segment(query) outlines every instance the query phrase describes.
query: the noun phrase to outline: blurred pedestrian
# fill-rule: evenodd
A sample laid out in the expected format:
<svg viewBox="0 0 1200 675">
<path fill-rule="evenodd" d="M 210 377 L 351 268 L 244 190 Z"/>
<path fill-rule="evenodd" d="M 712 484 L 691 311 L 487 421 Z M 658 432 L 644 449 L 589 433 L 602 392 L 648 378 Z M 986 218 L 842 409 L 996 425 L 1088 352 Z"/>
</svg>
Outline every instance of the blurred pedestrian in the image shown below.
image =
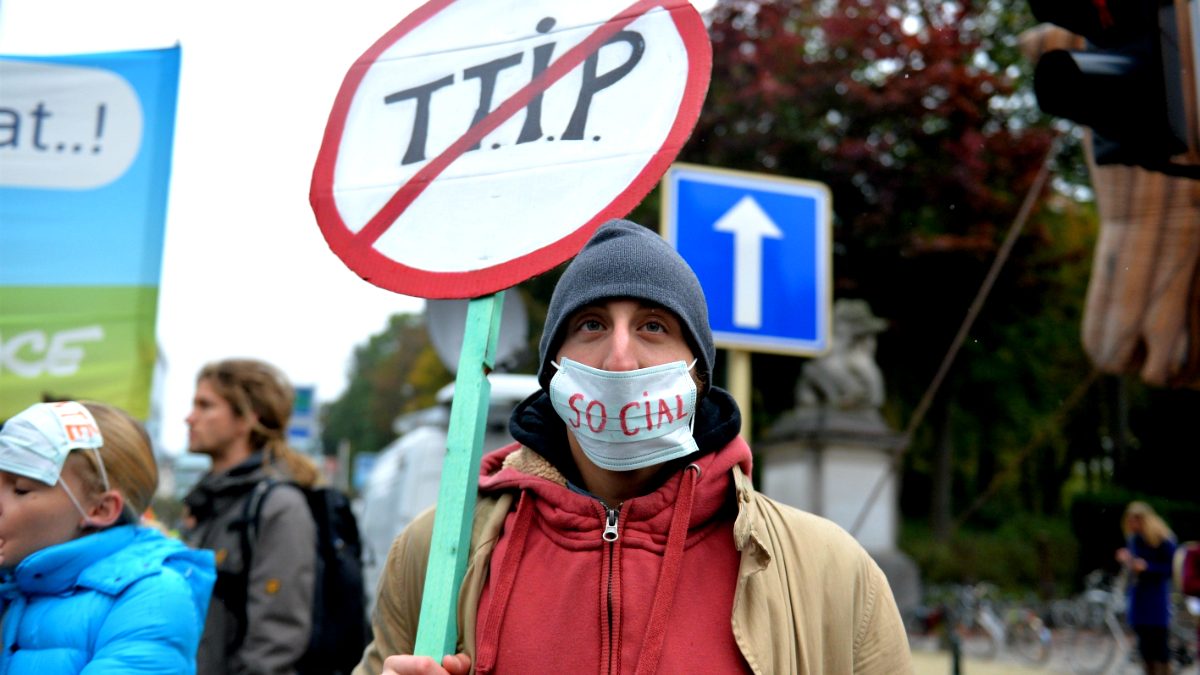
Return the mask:
<svg viewBox="0 0 1200 675">
<path fill-rule="evenodd" d="M 1196 646 L 1200 647 L 1200 541 L 1189 541 L 1178 546 L 1173 563 L 1175 586 L 1184 596 L 1185 609 L 1195 618 L 1197 636 Z"/>
<path fill-rule="evenodd" d="M 734 398 L 711 383 L 716 352 L 703 292 L 693 271 L 662 238 L 638 224 L 618 219 L 602 225 L 563 274 L 553 293 L 540 346 L 539 390 L 519 404 L 509 422 L 515 442 L 483 458 L 469 562 L 458 606 L 459 653 L 434 660 L 412 656 L 430 547 L 432 511 L 420 515 L 393 543 L 377 595 L 373 642 L 355 673 L 537 673 L 583 672 L 828 673 L 893 674 L 913 671 L 906 636 L 889 584 L 878 566 L 849 534 L 831 522 L 778 503 L 756 492 L 751 483 L 751 449 L 739 436 L 741 417 Z"/>
<path fill-rule="evenodd" d="M 189 451 L 211 457 L 211 469 L 185 497 L 185 539 L 191 546 L 215 551 L 218 576 L 199 652 L 198 671 L 202 675 L 293 673 L 308 646 L 312 621 L 317 532 L 304 493 L 294 485 L 313 486 L 320 476 L 313 462 L 286 445 L 286 432 L 293 405 L 293 388 L 276 367 L 254 359 L 229 359 L 204 365 L 198 376 L 191 413 L 187 416 Z M 250 506 L 256 488 L 265 490 L 268 478 L 281 481 L 262 497 L 256 528 L 249 528 L 254 515 Z"/>
<path fill-rule="evenodd" d="M 1173 533 L 1148 503 L 1135 500 L 1127 506 L 1121 523 L 1127 544 L 1116 552 L 1116 558 L 1129 572 L 1127 619 L 1137 637 L 1138 647 L 1147 675 L 1168 675 L 1170 671 L 1168 645 L 1168 632 L 1170 621 L 1170 589 L 1173 559 L 1176 547 Z"/>
<path fill-rule="evenodd" d="M 117 408 L 93 402 L 66 401 L 36 404 L 7 421 L 0 430 L 0 607 L 3 629 L 0 671 L 6 674 L 62 675 L 76 673 L 150 674 L 195 673 L 197 648 L 215 576 L 212 553 L 193 550 L 138 521 L 156 491 L 158 475 L 149 437 L 137 421 Z"/>
</svg>

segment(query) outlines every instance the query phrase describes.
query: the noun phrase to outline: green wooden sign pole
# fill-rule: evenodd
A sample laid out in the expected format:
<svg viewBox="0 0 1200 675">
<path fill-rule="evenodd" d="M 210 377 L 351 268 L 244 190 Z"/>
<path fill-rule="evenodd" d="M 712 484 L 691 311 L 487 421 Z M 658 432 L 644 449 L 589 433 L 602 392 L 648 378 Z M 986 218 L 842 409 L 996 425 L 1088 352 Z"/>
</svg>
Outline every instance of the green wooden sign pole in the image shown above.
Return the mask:
<svg viewBox="0 0 1200 675">
<path fill-rule="evenodd" d="M 466 568 L 484 436 L 490 397 L 490 384 L 485 377 L 494 364 L 504 292 L 469 300 L 464 336 L 451 410 L 446 454 L 442 471 L 414 654 L 430 656 L 440 663 L 442 656 L 455 653 L 457 641 L 457 608 L 458 594 Z"/>
</svg>

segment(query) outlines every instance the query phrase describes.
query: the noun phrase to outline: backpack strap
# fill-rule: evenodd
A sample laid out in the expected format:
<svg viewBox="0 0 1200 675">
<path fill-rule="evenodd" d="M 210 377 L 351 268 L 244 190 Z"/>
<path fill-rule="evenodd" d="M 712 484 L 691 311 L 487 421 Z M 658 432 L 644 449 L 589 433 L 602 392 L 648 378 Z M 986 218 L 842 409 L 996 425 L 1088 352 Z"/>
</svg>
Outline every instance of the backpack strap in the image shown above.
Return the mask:
<svg viewBox="0 0 1200 675">
<path fill-rule="evenodd" d="M 268 477 L 257 483 L 251 491 L 243 504 L 242 522 L 246 525 L 242 530 L 242 542 L 243 557 L 246 562 L 246 567 L 248 572 L 250 556 L 252 552 L 251 543 L 257 540 L 263 505 L 268 494 L 281 482 L 274 478 Z"/>
<path fill-rule="evenodd" d="M 271 490 L 280 483 L 276 479 L 269 477 L 255 484 L 243 501 L 242 515 L 234 524 L 239 531 L 239 539 L 242 564 L 242 571 L 237 581 L 239 594 L 238 607 L 232 608 L 237 620 L 237 625 L 234 642 L 235 649 L 242 645 L 248 628 L 247 608 L 249 593 L 250 574 L 254 549 L 257 539 L 263 504 Z"/>
</svg>

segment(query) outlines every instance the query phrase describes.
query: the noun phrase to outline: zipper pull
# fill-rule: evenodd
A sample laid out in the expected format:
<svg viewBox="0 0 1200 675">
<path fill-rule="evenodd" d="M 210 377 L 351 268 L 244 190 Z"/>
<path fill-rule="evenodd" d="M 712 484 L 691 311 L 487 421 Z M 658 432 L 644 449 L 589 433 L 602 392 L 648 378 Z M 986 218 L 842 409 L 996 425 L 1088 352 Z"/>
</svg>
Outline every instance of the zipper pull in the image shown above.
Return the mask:
<svg viewBox="0 0 1200 675">
<path fill-rule="evenodd" d="M 618 530 L 617 526 L 618 522 L 619 510 L 606 507 L 606 518 L 605 527 L 602 535 L 602 539 L 607 542 L 615 542 L 618 538 Z"/>
</svg>

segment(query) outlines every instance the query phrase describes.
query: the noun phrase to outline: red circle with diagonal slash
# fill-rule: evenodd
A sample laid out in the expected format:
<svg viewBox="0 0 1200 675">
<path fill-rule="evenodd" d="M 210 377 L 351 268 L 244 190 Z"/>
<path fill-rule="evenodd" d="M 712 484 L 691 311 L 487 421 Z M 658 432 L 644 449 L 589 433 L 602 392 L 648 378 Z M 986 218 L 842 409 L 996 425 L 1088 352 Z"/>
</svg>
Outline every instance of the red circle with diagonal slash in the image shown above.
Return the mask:
<svg viewBox="0 0 1200 675">
<path fill-rule="evenodd" d="M 456 0 L 434 0 L 417 9 L 376 42 L 349 71 L 337 95 L 318 155 L 311 184 L 310 202 L 327 243 L 349 268 L 374 285 L 399 293 L 428 298 L 472 298 L 498 292 L 552 268 L 575 255 L 599 225 L 608 219 L 627 215 L 656 184 L 688 138 L 701 109 L 711 70 L 711 49 L 705 27 L 697 11 L 685 0 L 643 0 L 633 3 L 568 51 L 403 183 L 381 209 L 357 233 L 350 230 L 339 213 L 333 196 L 335 168 L 351 102 L 368 70 L 381 54 Z M 564 224 L 563 236 L 554 242 L 495 265 L 466 271 L 444 272 L 419 269 L 388 258 L 373 247 L 377 239 L 448 166 L 527 104 L 580 64 L 611 37 L 645 13 L 658 8 L 668 10 L 688 55 L 688 76 L 676 118 L 660 148 L 626 188 L 597 213 L 581 213 L 577 222 Z"/>
</svg>

